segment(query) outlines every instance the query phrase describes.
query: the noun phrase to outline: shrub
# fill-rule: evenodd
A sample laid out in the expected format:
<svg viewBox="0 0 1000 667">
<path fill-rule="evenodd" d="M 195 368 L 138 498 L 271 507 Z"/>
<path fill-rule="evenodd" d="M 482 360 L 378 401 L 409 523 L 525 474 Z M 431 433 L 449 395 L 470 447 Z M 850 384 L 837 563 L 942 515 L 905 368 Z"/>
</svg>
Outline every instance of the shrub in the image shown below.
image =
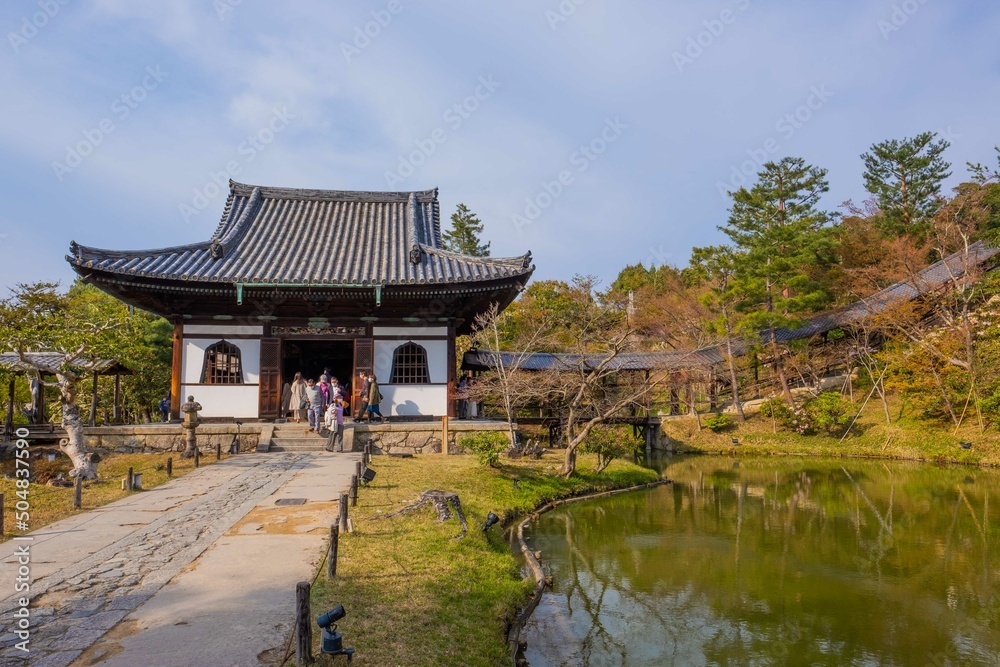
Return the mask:
<svg viewBox="0 0 1000 667">
<path fill-rule="evenodd" d="M 851 419 L 855 411 L 853 403 L 844 398 L 838 391 L 824 392 L 806 404 L 806 408 L 816 428 L 830 432 L 835 431 L 846 425 Z"/>
<path fill-rule="evenodd" d="M 783 424 L 787 421 L 790 421 L 794 414 L 792 410 L 782 398 L 774 397 L 763 402 L 760 406 L 760 414 L 762 417 L 773 418 Z"/>
<path fill-rule="evenodd" d="M 632 434 L 631 427 L 623 427 L 597 426 L 591 430 L 581 447 L 582 452 L 596 454 L 598 458 L 598 464 L 595 472 L 600 473 L 607 467 L 614 458 L 619 458 L 629 455 L 633 455 L 644 446 L 642 440 Z"/>
<path fill-rule="evenodd" d="M 729 414 L 723 413 L 709 415 L 704 421 L 704 426 L 710 430 L 717 433 L 731 428 L 734 424 L 732 417 Z"/>
<path fill-rule="evenodd" d="M 464 449 L 471 451 L 476 454 L 479 461 L 484 465 L 495 468 L 499 467 L 501 453 L 507 450 L 510 445 L 509 438 L 506 433 L 494 431 L 473 432 L 461 437 L 458 444 Z"/>
<path fill-rule="evenodd" d="M 791 407 L 780 398 L 776 397 L 762 403 L 760 409 L 761 416 L 775 419 L 780 424 L 784 427 L 803 435 L 807 435 L 813 432 L 814 426 L 812 417 L 804 407 Z"/>
</svg>

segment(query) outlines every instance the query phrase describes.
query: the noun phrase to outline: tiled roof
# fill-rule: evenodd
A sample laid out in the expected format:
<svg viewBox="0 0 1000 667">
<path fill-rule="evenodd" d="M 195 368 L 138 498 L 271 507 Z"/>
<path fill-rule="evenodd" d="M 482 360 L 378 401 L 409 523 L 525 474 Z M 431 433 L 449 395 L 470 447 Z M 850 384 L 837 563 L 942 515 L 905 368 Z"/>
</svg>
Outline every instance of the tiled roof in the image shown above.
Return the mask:
<svg viewBox="0 0 1000 667">
<path fill-rule="evenodd" d="M 807 338 L 849 325 L 921 296 L 935 291 L 953 281 L 963 277 L 967 267 L 979 267 L 991 263 L 1000 253 L 1000 247 L 988 245 L 981 240 L 969 246 L 967 258 L 964 252 L 957 252 L 927 267 L 905 280 L 894 284 L 847 306 L 813 316 L 796 329 L 781 329 L 776 331 L 777 341 L 785 341 Z"/>
<path fill-rule="evenodd" d="M 351 286 L 470 283 L 531 275 L 531 254 L 511 258 L 477 258 L 441 250 L 440 212 L 436 189 L 418 192 L 360 192 L 258 187 L 233 182 L 220 224 L 210 241 L 161 249 L 133 251 L 104 250 L 72 244 L 68 260 L 80 274 L 92 270 L 121 275 L 168 280 L 223 283 Z"/>
<path fill-rule="evenodd" d="M 65 354 L 58 352 L 26 352 L 25 356 L 29 363 L 25 364 L 15 352 L 0 353 L 0 367 L 19 372 L 26 372 L 36 368 L 47 373 L 53 373 L 60 368 L 65 358 Z M 118 361 L 99 359 L 94 365 L 94 369 L 100 374 L 113 374 L 117 372 L 124 374 L 132 374 L 132 371 L 122 366 Z M 89 360 L 83 360 L 79 364 L 72 365 L 79 367 L 90 366 Z"/>
<path fill-rule="evenodd" d="M 964 252 L 958 252 L 921 270 L 908 279 L 897 283 L 845 307 L 813 316 L 796 329 L 776 329 L 776 339 L 780 342 L 808 338 L 847 326 L 923 295 L 933 292 L 964 276 L 967 267 L 979 267 L 991 265 L 1000 254 L 1000 247 L 988 245 L 980 241 L 969 246 L 967 258 Z M 619 354 L 610 365 L 617 370 L 646 370 L 663 369 L 676 370 L 717 365 L 725 362 L 725 344 L 721 343 L 692 350 L 677 350 L 665 352 L 636 352 Z M 570 370 L 580 366 L 580 355 L 559 353 L 533 353 L 520 364 L 523 370 Z M 463 369 L 484 370 L 495 366 L 496 352 L 481 350 L 467 352 L 463 359 Z M 750 340 L 736 339 L 732 341 L 733 356 L 742 356 L 752 348 Z M 515 353 L 500 352 L 500 359 L 506 368 L 516 362 Z M 605 355 L 586 355 L 588 365 L 599 364 Z"/>
</svg>

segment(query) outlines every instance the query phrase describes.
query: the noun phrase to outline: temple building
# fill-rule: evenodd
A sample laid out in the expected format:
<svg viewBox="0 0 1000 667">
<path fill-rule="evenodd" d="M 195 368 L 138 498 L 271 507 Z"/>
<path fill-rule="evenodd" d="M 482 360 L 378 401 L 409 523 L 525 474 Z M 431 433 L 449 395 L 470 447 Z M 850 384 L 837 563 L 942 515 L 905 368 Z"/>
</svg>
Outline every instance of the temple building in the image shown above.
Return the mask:
<svg viewBox="0 0 1000 667">
<path fill-rule="evenodd" d="M 67 259 L 81 278 L 127 303 L 166 317 L 174 326 L 171 397 L 173 417 L 178 418 L 180 404 L 190 394 L 202 405 L 204 418 L 280 418 L 282 388 L 297 371 L 316 380 L 326 370 L 352 386 L 352 406 L 357 405 L 358 373 L 374 372 L 382 389 L 382 413 L 390 417 L 425 419 L 454 414 L 455 336 L 470 332 L 475 317 L 495 302 L 503 309 L 522 291 L 534 270 L 530 253 L 514 258 L 473 257 L 442 250 L 438 190 L 415 192 L 368 192 L 274 188 L 232 183 L 219 226 L 209 241 L 153 250 L 126 251 L 97 249 L 72 243 Z"/>
</svg>

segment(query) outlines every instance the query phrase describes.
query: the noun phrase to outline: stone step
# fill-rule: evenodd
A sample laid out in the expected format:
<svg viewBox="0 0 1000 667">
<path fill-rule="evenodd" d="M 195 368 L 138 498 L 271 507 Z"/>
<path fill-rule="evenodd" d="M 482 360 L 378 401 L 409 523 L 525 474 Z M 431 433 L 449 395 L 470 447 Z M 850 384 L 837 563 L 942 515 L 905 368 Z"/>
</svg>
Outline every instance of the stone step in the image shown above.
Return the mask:
<svg viewBox="0 0 1000 667">
<path fill-rule="evenodd" d="M 272 444 L 268 451 L 271 452 L 320 452 L 325 451 L 325 445 L 312 445 L 294 446 L 290 445 L 282 446 L 277 446 Z"/>
</svg>

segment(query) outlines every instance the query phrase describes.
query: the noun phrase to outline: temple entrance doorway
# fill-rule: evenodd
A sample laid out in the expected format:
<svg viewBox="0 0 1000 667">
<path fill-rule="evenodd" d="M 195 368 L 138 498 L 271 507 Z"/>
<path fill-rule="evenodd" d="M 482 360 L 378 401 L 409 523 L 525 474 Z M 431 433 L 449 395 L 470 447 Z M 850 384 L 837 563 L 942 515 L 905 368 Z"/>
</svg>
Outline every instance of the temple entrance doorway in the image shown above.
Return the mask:
<svg viewBox="0 0 1000 667">
<path fill-rule="evenodd" d="M 318 381 L 325 368 L 329 370 L 331 377 L 337 377 L 342 385 L 348 382 L 352 379 L 354 358 L 354 341 L 341 339 L 335 340 L 314 340 L 284 339 L 282 343 L 282 383 L 291 382 L 296 372 L 301 372 L 304 379 L 311 378 Z"/>
</svg>

